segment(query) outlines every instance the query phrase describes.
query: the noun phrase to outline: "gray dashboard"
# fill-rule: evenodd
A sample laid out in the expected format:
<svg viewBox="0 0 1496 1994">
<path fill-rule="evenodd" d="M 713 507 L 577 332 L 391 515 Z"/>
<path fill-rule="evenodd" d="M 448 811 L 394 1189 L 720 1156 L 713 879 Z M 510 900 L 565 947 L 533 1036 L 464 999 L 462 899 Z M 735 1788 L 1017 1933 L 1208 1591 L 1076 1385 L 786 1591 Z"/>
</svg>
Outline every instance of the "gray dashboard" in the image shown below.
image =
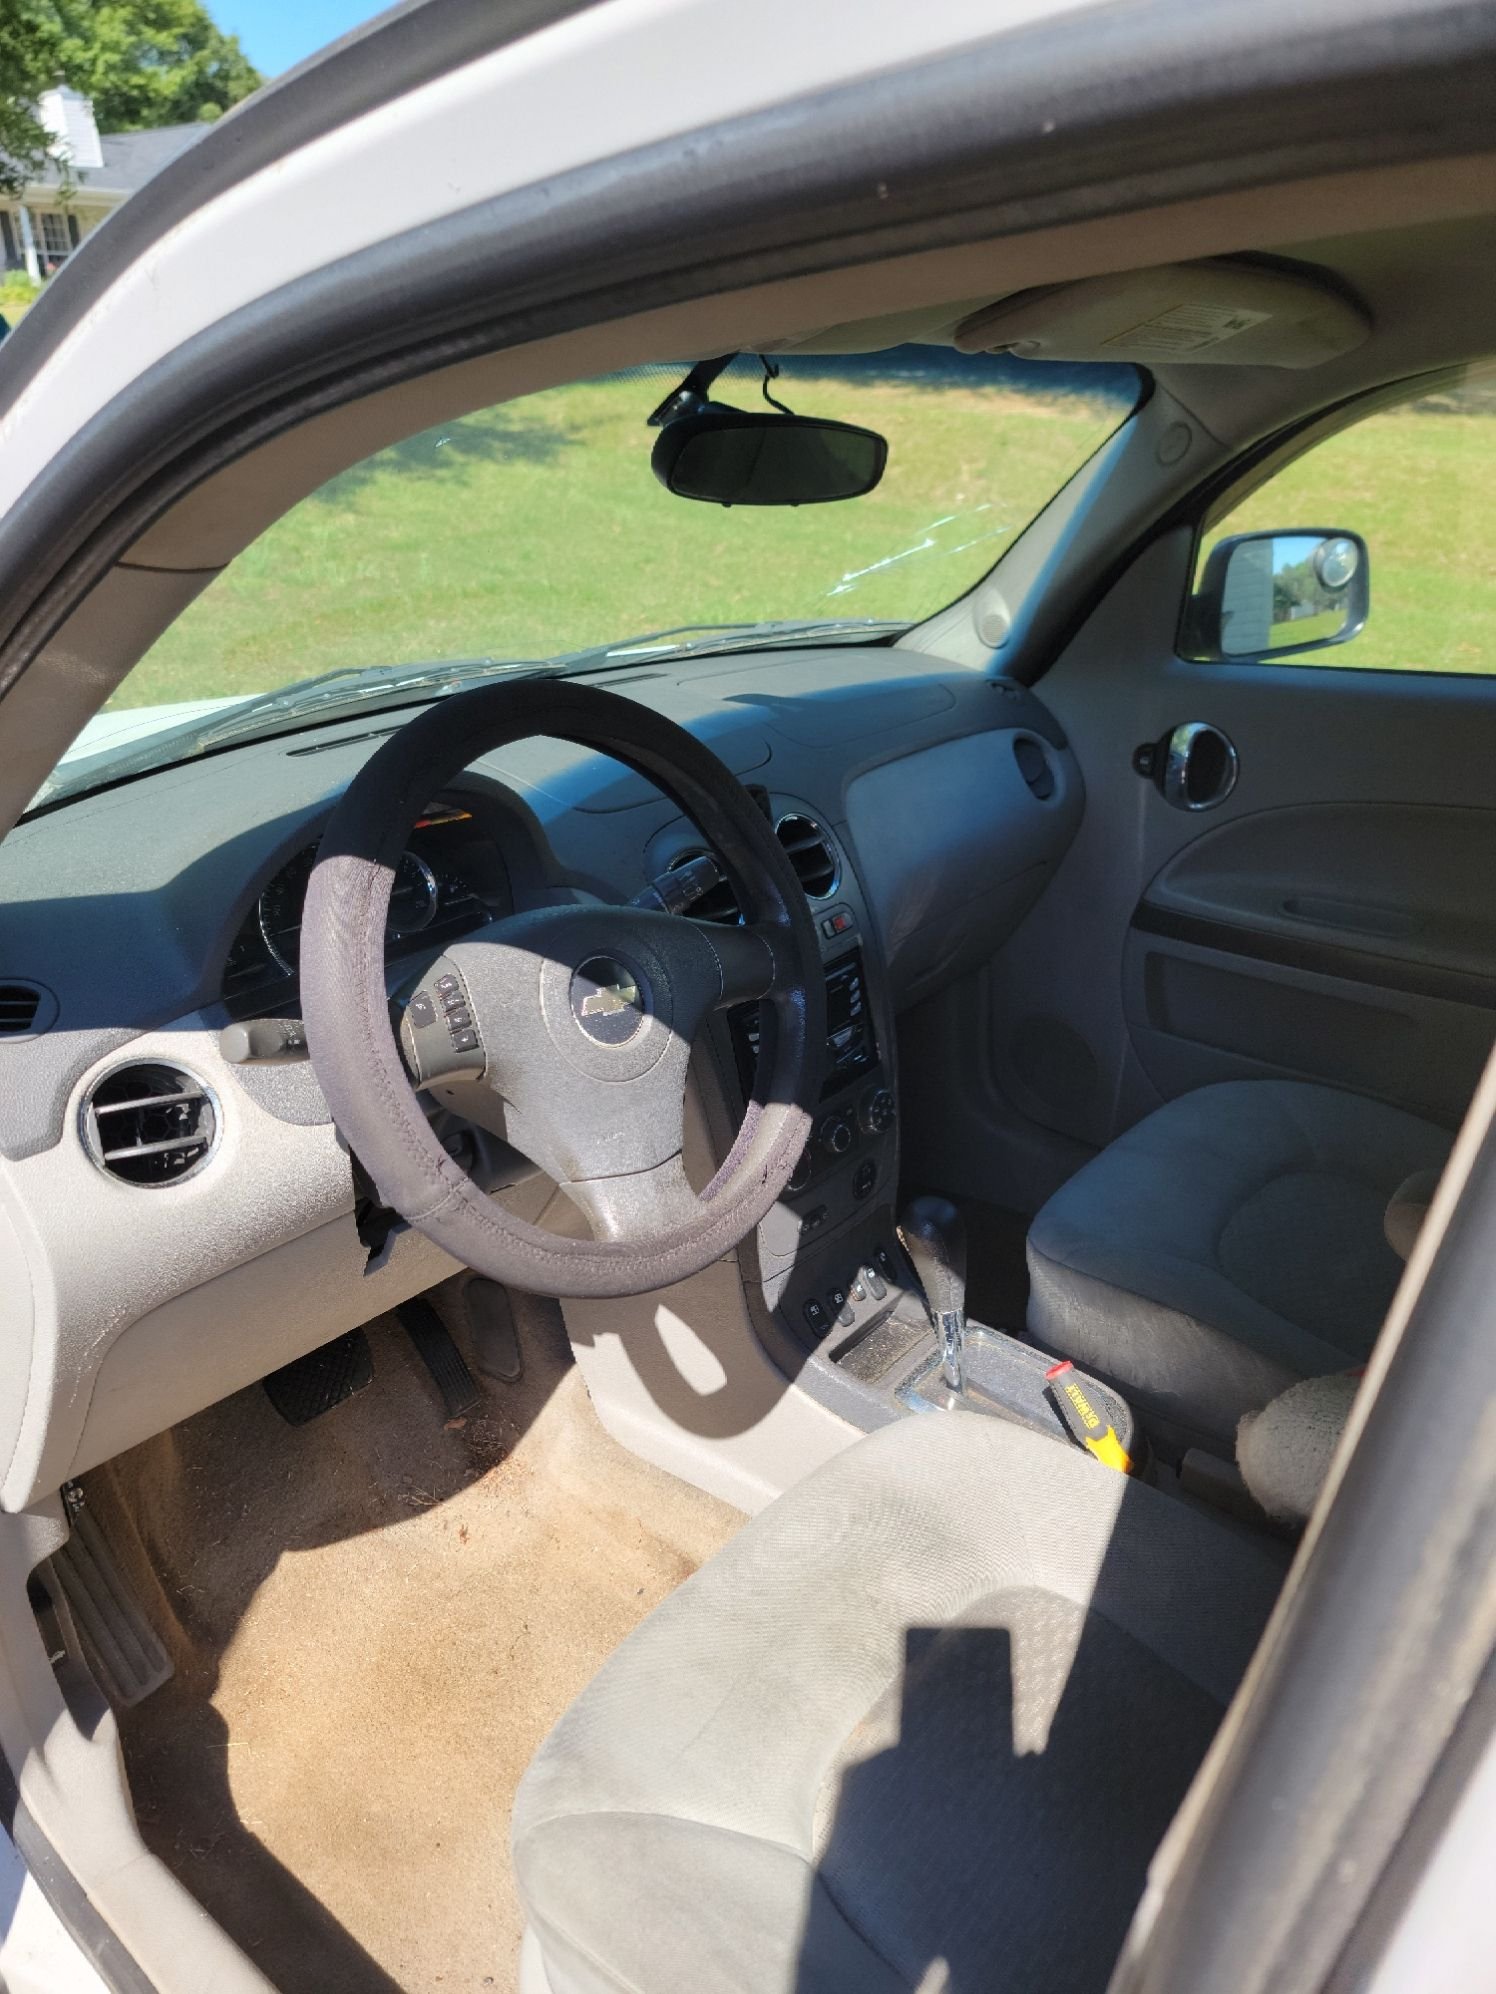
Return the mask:
<svg viewBox="0 0 1496 1994">
<path fill-rule="evenodd" d="M 372 1274 L 353 1234 L 351 1174 L 309 1069 L 228 1067 L 217 1053 L 228 959 L 266 884 L 316 836 L 342 789 L 404 715 L 383 712 L 239 747 L 74 802 L 20 825 L 0 847 L 0 975 L 38 985 L 44 998 L 34 1034 L 0 1037 L 0 1254 L 18 1263 L 0 1310 L 0 1501 L 12 1508 L 452 1271 L 441 1252 L 413 1234 Z M 844 872 L 836 891 L 855 915 L 891 1081 L 893 1014 L 995 949 L 1036 895 L 1073 834 L 1083 802 L 1078 771 L 1056 724 L 1031 693 L 905 650 L 831 648 L 663 663 L 600 675 L 598 682 L 670 716 L 705 741 L 779 813 L 803 813 L 829 832 Z M 540 738 L 478 759 L 455 787 L 500 860 L 515 907 L 563 892 L 625 900 L 701 838 L 640 776 L 603 756 Z M 78 1140 L 80 1101 L 102 1073 L 136 1057 L 174 1060 L 213 1089 L 223 1129 L 211 1164 L 183 1183 L 142 1189 L 100 1171 Z"/>
</svg>

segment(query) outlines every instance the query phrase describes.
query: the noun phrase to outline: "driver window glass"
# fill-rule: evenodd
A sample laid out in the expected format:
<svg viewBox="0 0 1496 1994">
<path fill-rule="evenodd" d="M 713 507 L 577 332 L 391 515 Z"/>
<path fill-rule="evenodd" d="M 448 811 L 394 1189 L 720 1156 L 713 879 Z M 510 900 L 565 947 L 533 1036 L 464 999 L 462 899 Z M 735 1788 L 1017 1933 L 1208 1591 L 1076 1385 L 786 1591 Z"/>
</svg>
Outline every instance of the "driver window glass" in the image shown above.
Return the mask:
<svg viewBox="0 0 1496 1994">
<path fill-rule="evenodd" d="M 1201 539 L 1192 589 L 1199 592 L 1213 549 L 1234 536 L 1257 533 L 1285 535 L 1307 528 L 1359 535 L 1367 546 L 1369 608 L 1361 631 L 1343 643 L 1298 653 L 1292 623 L 1276 629 L 1259 664 L 1496 675 L 1496 561 L 1490 550 L 1490 524 L 1496 504 L 1496 364 L 1470 370 L 1459 384 L 1368 416 L 1295 460 L 1209 527 Z M 1307 612 L 1302 635 L 1312 639 L 1320 628 Z"/>
</svg>

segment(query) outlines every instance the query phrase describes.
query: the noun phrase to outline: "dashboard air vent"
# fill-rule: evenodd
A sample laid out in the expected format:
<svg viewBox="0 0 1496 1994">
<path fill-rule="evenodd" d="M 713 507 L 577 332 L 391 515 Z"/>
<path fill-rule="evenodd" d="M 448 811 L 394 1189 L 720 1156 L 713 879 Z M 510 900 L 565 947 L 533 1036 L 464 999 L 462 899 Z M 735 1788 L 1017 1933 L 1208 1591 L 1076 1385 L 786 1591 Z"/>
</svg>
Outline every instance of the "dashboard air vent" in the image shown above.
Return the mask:
<svg viewBox="0 0 1496 1994">
<path fill-rule="evenodd" d="M 692 904 L 688 910 L 691 918 L 731 925 L 740 923 L 741 912 L 735 892 L 729 880 L 720 874 L 717 883 Z M 696 858 L 712 855 L 700 849 L 692 849 L 679 854 L 671 863 L 668 869 L 673 872 Z"/>
<path fill-rule="evenodd" d="M 204 1164 L 219 1139 L 217 1104 L 204 1084 L 182 1068 L 158 1063 L 141 1063 L 115 1068 L 90 1090 L 83 1107 L 83 1139 L 92 1159 L 101 1169 L 138 1186 L 157 1187 L 182 1180 Z"/>
<path fill-rule="evenodd" d="M 828 836 L 814 820 L 805 815 L 789 814 L 779 819 L 775 827 L 776 836 L 784 849 L 807 897 L 818 900 L 829 898 L 836 890 L 839 883 L 839 863 Z"/>
<path fill-rule="evenodd" d="M 1049 801 L 1055 794 L 1056 782 L 1053 768 L 1048 755 L 1040 742 L 1031 736 L 1017 735 L 1013 742 L 1013 752 L 1021 777 L 1034 796 L 1041 802 Z"/>
<path fill-rule="evenodd" d="M 36 1024 L 42 994 L 36 986 L 18 982 L 0 983 L 0 1037 L 19 1036 L 30 1033 Z"/>
</svg>

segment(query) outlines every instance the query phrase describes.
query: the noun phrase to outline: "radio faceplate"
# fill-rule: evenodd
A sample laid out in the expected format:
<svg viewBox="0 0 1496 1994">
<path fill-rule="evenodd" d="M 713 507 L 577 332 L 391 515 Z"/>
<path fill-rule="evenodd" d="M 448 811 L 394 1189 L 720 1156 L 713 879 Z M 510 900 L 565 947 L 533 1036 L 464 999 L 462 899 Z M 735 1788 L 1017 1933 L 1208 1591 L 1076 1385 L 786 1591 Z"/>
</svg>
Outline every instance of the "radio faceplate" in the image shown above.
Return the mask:
<svg viewBox="0 0 1496 1994">
<path fill-rule="evenodd" d="M 878 1048 L 871 1010 L 868 1001 L 861 949 L 855 946 L 824 966 L 827 1035 L 825 1051 L 826 1069 L 819 1099 L 825 1102 L 851 1082 L 873 1070 L 878 1065 Z M 736 1007 L 728 1015 L 739 1079 L 746 1098 L 751 1093 L 756 1070 L 760 1028 L 759 1005 L 749 1004 Z"/>
</svg>

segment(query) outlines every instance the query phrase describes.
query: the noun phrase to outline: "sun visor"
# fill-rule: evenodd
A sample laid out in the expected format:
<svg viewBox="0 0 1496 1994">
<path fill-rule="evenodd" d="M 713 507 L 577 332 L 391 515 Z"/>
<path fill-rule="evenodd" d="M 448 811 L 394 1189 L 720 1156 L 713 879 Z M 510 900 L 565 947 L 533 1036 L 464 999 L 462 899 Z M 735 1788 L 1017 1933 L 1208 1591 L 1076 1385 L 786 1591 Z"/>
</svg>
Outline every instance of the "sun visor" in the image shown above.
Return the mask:
<svg viewBox="0 0 1496 1994">
<path fill-rule="evenodd" d="M 972 314 L 957 326 L 953 341 L 962 352 L 1003 351 L 1031 359 L 1134 362 L 1146 366 L 1221 365 L 1306 369 L 1353 350 L 1367 339 L 1371 325 L 1363 309 L 1310 276 L 1227 261 L 1210 261 L 1159 267 L 1019 293 Z"/>
</svg>

